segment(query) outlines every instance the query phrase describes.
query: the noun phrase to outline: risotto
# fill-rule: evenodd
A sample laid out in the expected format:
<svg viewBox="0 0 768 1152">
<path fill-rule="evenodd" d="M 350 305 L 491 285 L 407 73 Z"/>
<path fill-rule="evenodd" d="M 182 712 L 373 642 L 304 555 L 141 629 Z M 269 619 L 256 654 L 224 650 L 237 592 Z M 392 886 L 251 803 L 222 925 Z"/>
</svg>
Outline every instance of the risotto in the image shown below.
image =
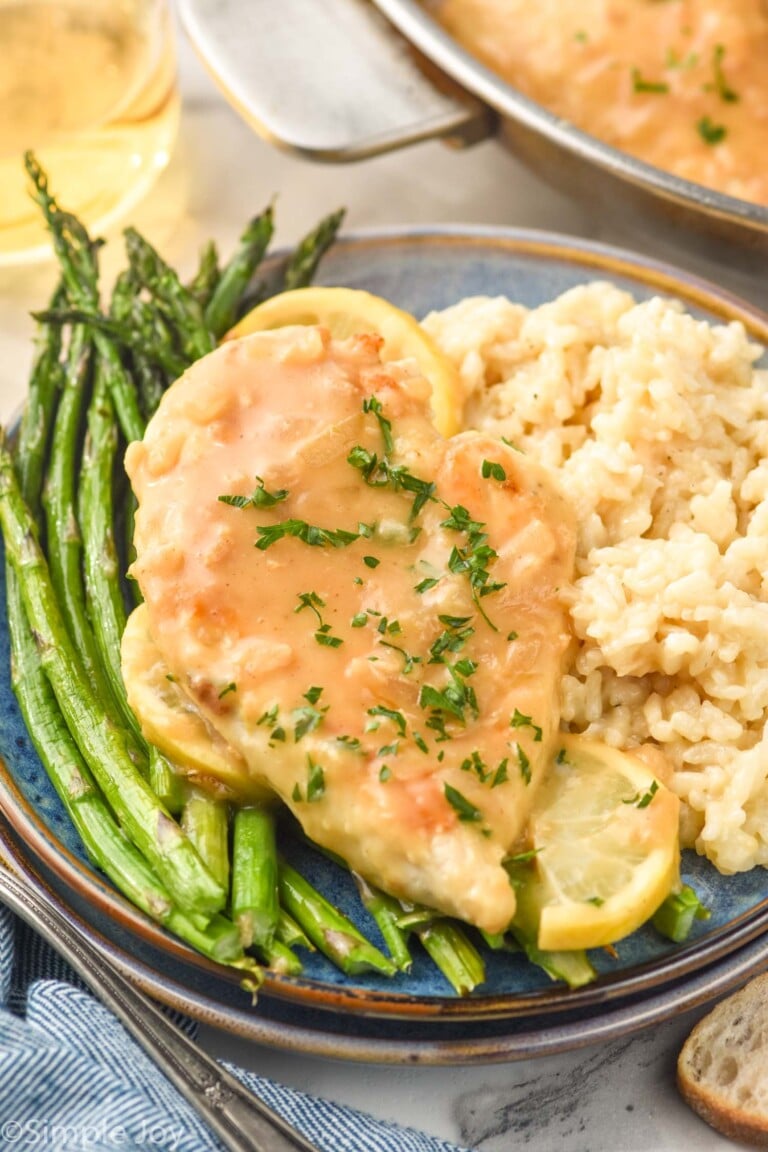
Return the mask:
<svg viewBox="0 0 768 1152">
<path fill-rule="evenodd" d="M 676 302 L 656 298 L 640 304 L 614 286 L 595 282 L 572 290 L 534 311 L 502 299 L 472 298 L 426 318 L 424 326 L 459 367 L 465 398 L 465 424 L 502 436 L 552 470 L 575 508 L 580 526 L 575 582 L 562 593 L 571 616 L 574 638 L 562 690 L 562 724 L 642 755 L 682 799 L 682 842 L 708 857 L 724 873 L 768 864 L 768 374 L 755 366 L 760 354 L 739 323 L 716 326 L 693 318 Z"/>
</svg>

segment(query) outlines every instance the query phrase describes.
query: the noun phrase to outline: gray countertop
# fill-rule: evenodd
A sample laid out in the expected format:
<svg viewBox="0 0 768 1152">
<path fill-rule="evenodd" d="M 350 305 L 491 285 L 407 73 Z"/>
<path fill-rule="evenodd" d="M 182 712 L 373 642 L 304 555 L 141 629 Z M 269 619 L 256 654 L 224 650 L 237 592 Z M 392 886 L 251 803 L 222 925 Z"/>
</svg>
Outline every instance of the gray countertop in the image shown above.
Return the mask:
<svg viewBox="0 0 768 1152">
<path fill-rule="evenodd" d="M 175 265 L 190 271 L 203 240 L 214 236 L 224 252 L 233 244 L 244 220 L 277 193 L 278 241 L 291 242 L 326 212 L 344 203 L 348 208 L 347 226 L 452 222 L 523 225 L 601 238 L 598 220 L 539 183 L 494 142 L 460 153 L 437 144 L 421 144 L 401 153 L 346 167 L 319 166 L 279 152 L 259 140 L 228 106 L 183 40 L 180 47 L 183 108 L 180 137 L 170 165 L 147 200 L 133 214 L 133 220 Z M 673 1085 L 676 1052 L 700 1011 L 623 1040 L 562 1055 L 490 1067 L 425 1068 L 355 1065 L 272 1051 L 205 1028 L 201 1040 L 210 1051 L 279 1080 L 487 1152 L 524 1148 L 530 1152 L 667 1152 L 715 1152 L 734 1145 L 707 1128 L 680 1100 Z M 54 274 L 50 264 L 26 269 L 0 269 L 0 414 L 8 419 L 22 400 L 30 354 L 31 311 L 48 298 Z M 711 276 L 712 271 L 689 257 L 688 266 Z"/>
</svg>

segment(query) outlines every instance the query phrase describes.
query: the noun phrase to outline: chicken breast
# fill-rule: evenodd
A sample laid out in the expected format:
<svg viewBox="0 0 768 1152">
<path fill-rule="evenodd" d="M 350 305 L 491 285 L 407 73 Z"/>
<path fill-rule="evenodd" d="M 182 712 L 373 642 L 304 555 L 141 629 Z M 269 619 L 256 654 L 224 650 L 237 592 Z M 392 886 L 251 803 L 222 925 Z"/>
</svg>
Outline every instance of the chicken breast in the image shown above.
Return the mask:
<svg viewBox="0 0 768 1152">
<path fill-rule="evenodd" d="M 381 364 L 377 336 L 334 342 L 322 328 L 291 328 L 233 340 L 197 363 L 167 392 L 141 443 L 130 445 L 126 463 L 138 500 L 133 571 L 145 599 L 149 633 L 176 682 L 228 744 L 242 756 L 255 780 L 266 783 L 295 814 L 311 839 L 341 855 L 363 877 L 402 899 L 427 904 L 492 932 L 505 929 L 515 912 L 515 896 L 501 861 L 524 837 L 530 806 L 556 740 L 558 683 L 569 634 L 557 591 L 571 578 L 575 536 L 570 509 L 541 470 L 511 446 L 481 433 L 466 433 L 444 441 L 430 424 L 429 385 L 407 364 Z"/>
</svg>

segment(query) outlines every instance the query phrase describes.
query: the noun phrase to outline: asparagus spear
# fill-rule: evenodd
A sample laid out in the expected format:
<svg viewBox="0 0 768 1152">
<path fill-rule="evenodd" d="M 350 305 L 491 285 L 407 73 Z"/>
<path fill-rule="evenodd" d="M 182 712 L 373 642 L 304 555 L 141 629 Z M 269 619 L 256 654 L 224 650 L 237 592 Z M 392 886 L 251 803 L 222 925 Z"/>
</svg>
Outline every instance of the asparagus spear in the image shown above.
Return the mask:
<svg viewBox="0 0 768 1152">
<path fill-rule="evenodd" d="M 229 805 L 194 786 L 188 784 L 185 790 L 187 794 L 182 811 L 181 823 L 183 828 L 213 875 L 225 890 L 229 890 L 230 874 L 230 865 L 228 839 L 229 827 Z"/>
<path fill-rule="evenodd" d="M 407 935 L 397 922 L 402 913 L 402 907 L 396 899 L 375 888 L 357 874 L 352 874 L 363 905 L 375 920 L 391 956 L 398 969 L 402 971 L 409 971 L 412 965 L 412 960 L 407 943 Z"/>
<path fill-rule="evenodd" d="M 165 313 L 173 324 L 180 338 L 184 355 L 190 363 L 214 349 L 216 341 L 205 321 L 201 307 L 192 292 L 182 284 L 177 274 L 159 255 L 152 245 L 133 228 L 128 227 L 124 232 L 126 247 L 130 266 L 138 283 L 149 291 L 160 310 Z"/>
<path fill-rule="evenodd" d="M 300 241 L 287 264 L 284 276 L 284 289 L 289 290 L 307 286 L 312 280 L 322 257 L 335 240 L 345 215 L 345 209 L 340 209 L 326 217 Z"/>
<path fill-rule="evenodd" d="M 5 437 L 0 440 L 0 521 L 5 539 L 8 558 L 20 580 L 26 616 L 34 633 L 41 661 L 66 721 L 88 765 L 131 840 L 154 867 L 180 908 L 196 913 L 212 914 L 222 908 L 227 895 L 203 864 L 191 843 L 152 793 L 133 762 L 122 731 L 114 726 L 100 699 L 95 694 L 64 626 L 45 561 L 39 546 L 34 521 L 21 496 Z"/>
<path fill-rule="evenodd" d="M 120 643 L 126 620 L 126 612 L 121 590 L 118 558 L 114 535 L 115 510 L 113 496 L 113 479 L 117 442 L 117 433 L 112 402 L 106 382 L 101 359 L 96 363 L 96 380 L 87 416 L 87 432 L 81 465 L 78 510 L 82 532 L 87 612 L 101 667 L 107 679 L 120 721 L 133 732 L 140 744 L 144 743 L 136 718 L 127 703 L 120 665 Z"/>
<path fill-rule="evenodd" d="M 214 241 L 210 239 L 201 250 L 197 272 L 188 286 L 189 290 L 204 311 L 207 307 L 221 276 L 217 247 Z"/>
<path fill-rule="evenodd" d="M 349 976 L 366 971 L 375 971 L 391 977 L 397 970 L 393 962 L 365 939 L 354 924 L 312 887 L 286 860 L 279 858 L 279 895 L 281 903 L 319 950 Z"/>
<path fill-rule="evenodd" d="M 70 301 L 77 308 L 83 309 L 92 321 L 99 317 L 98 287 L 98 268 L 96 260 L 96 246 L 79 220 L 70 213 L 63 211 L 49 191 L 47 177 L 30 151 L 25 156 L 25 167 L 33 185 L 33 195 L 40 206 L 47 223 Z M 93 334 L 95 344 L 104 357 L 108 368 L 108 381 L 120 424 L 126 440 L 139 439 L 143 433 L 143 424 L 136 393 L 112 341 L 94 325 Z"/>
<path fill-rule="evenodd" d="M 236 811 L 234 817 L 231 904 L 232 917 L 240 929 L 242 942 L 245 948 L 255 944 L 263 949 L 272 945 L 279 916 L 278 887 L 278 873 L 274 814 L 264 807 L 243 807 Z"/>
<path fill-rule="evenodd" d="M 133 904 L 211 958 L 251 969 L 242 953 L 235 927 L 218 916 L 204 932 L 172 905 L 169 894 L 142 857 L 118 827 L 66 725 L 41 664 L 34 637 L 27 624 L 18 578 L 9 562 L 6 566 L 9 630 L 11 643 L 13 688 L 29 732 L 43 764 L 93 864 L 101 869 Z M 18 437 L 16 459 L 20 488 L 35 513 L 38 509 L 46 452 L 61 382 L 58 359 L 60 348 L 59 328 L 42 330 L 39 339 L 40 347 L 30 381 L 28 398 Z"/>
<path fill-rule="evenodd" d="M 86 614 L 84 591 L 81 573 L 82 543 L 76 511 L 77 462 L 82 419 L 87 401 L 91 362 L 91 346 L 84 328 L 78 326 L 72 333 L 63 388 L 53 432 L 50 462 L 43 498 L 46 516 L 49 564 L 54 587 L 64 613 L 70 635 L 80 654 L 95 691 L 105 691 L 105 683 L 99 672 L 96 649 Z"/>
<path fill-rule="evenodd" d="M 485 980 L 485 966 L 481 955 L 458 924 L 446 919 L 437 919 L 416 929 L 420 941 L 434 962 L 458 994 L 463 996 L 467 995 Z"/>
<path fill-rule="evenodd" d="M 301 947 L 309 951 L 315 951 L 314 945 L 300 926 L 284 909 L 280 907 L 275 934 L 275 939 L 290 948 Z"/>
<path fill-rule="evenodd" d="M 239 304 L 256 269 L 263 259 L 273 234 L 274 227 L 273 208 L 270 204 L 265 210 L 250 221 L 240 238 L 238 248 L 222 271 L 205 309 L 205 323 L 217 338 L 221 338 L 234 323 L 237 317 Z"/>
</svg>

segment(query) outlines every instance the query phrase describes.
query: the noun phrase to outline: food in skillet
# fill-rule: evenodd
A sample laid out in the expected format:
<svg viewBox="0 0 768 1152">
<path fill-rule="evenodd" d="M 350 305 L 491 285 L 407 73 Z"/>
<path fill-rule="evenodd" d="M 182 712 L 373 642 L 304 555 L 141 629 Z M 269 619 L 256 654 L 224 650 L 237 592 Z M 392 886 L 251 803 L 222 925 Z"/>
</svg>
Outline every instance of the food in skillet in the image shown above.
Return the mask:
<svg viewBox="0 0 768 1152">
<path fill-rule="evenodd" d="M 768 138 L 768 84 L 764 64 L 768 54 L 768 10 L 762 0 L 565 0 L 427 0 L 431 12 L 459 42 L 511 85 L 560 117 L 613 146 L 683 178 L 748 201 L 768 206 L 768 175 L 763 159 Z"/>
</svg>

